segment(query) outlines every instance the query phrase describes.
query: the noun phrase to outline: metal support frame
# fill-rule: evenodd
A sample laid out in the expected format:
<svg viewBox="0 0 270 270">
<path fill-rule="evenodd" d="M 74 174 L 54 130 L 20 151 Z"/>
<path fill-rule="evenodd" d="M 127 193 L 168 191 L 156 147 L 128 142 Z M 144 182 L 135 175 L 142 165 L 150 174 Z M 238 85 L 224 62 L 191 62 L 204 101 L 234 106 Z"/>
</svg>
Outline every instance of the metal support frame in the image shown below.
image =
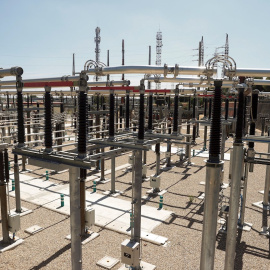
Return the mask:
<svg viewBox="0 0 270 270">
<path fill-rule="evenodd" d="M 81 225 L 79 221 L 81 220 L 80 203 L 80 187 L 79 172 L 79 168 L 75 167 L 70 167 L 69 170 L 70 195 L 70 220 L 71 242 L 71 254 L 72 270 L 81 270 L 82 268 L 82 256 L 81 235 Z"/>
</svg>

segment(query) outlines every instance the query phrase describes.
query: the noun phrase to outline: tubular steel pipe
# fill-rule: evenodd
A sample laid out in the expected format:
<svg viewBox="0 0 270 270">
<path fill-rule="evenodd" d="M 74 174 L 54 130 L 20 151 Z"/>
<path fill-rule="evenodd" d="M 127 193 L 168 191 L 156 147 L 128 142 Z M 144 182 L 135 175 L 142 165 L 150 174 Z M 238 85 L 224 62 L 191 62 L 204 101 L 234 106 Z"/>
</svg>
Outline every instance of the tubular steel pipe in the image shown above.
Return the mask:
<svg viewBox="0 0 270 270">
<path fill-rule="evenodd" d="M 125 130 L 129 130 L 129 126 L 130 114 L 129 103 L 130 105 L 130 92 L 128 89 L 126 92 L 126 102 L 125 117 L 126 117 L 125 124 Z"/>
<path fill-rule="evenodd" d="M 110 101 L 110 106 L 109 111 L 110 109 L 109 120 L 109 137 L 112 138 L 114 137 L 114 132 L 115 134 L 114 129 L 114 94 L 112 89 L 110 92 L 110 98 L 109 103 Z"/>
<path fill-rule="evenodd" d="M 85 214 L 86 202 L 85 187 L 86 173 L 86 169 L 84 169 L 80 168 L 80 207 L 81 225 L 81 236 L 82 236 L 86 235 L 85 220 Z"/>
<path fill-rule="evenodd" d="M 145 91 L 144 86 L 141 81 L 140 92 L 140 99 L 139 116 L 139 125 L 138 136 L 138 140 L 144 140 L 144 93 Z"/>
<path fill-rule="evenodd" d="M 178 130 L 178 108 L 179 94 L 179 90 L 177 87 L 175 90 L 174 105 L 174 109 L 173 124 L 173 133 L 176 134 Z"/>
<path fill-rule="evenodd" d="M 15 189 L 15 193 L 16 207 L 16 211 L 17 213 L 21 213 L 21 206 L 20 189 L 19 166 L 18 162 L 18 158 L 17 154 L 14 154 L 14 173 Z"/>
<path fill-rule="evenodd" d="M 52 110 L 52 105 L 51 92 L 50 94 L 51 87 L 45 87 L 45 125 L 45 129 L 44 136 L 46 150 L 45 148 L 46 153 L 47 152 L 51 152 L 52 150 Z"/>
<path fill-rule="evenodd" d="M 269 205 L 270 199 L 270 167 L 268 164 L 266 167 L 265 185 L 264 189 L 263 206 L 267 208 L 270 204 Z M 268 145 L 268 153 L 270 153 L 270 142 Z"/>
<path fill-rule="evenodd" d="M 3 243 L 9 243 L 10 238 L 9 238 L 8 219 L 7 200 L 6 191 L 6 187 L 7 183 L 5 182 L 4 167 L 4 156 L 2 151 L 0 151 L 0 197 L 1 211 L 1 215 L 2 219 L 1 221 L 2 225 Z"/>
<path fill-rule="evenodd" d="M 81 270 L 82 268 L 82 256 L 81 235 L 81 225 L 79 221 L 81 220 L 80 206 L 80 190 L 79 171 L 80 169 L 76 167 L 69 167 L 69 172 L 70 194 L 70 220 L 71 242 L 71 254 L 72 270 Z"/>
<path fill-rule="evenodd" d="M 0 69 L 0 79 L 1 77 L 12 76 L 21 76 L 23 73 L 23 69 L 20 67 L 12 67 L 9 69 Z"/>
<path fill-rule="evenodd" d="M 201 75 L 206 73 L 206 68 L 204 67 L 183 67 L 167 66 L 163 67 L 159 66 L 152 66 L 147 65 L 143 66 L 124 66 L 108 67 L 94 68 L 87 70 L 87 74 L 94 75 L 98 74 L 100 76 L 104 76 L 108 74 L 124 74 L 122 73 L 129 74 L 161 74 L 174 73 L 176 76 L 179 73 L 183 75 Z M 212 69 L 211 71 L 216 73 L 216 69 Z"/>
<path fill-rule="evenodd" d="M 23 103 L 22 88 L 18 88 L 17 95 L 17 113 L 18 123 L 17 121 L 18 129 L 18 147 L 23 147 L 25 142 L 25 137 L 24 120 L 23 107 Z"/>
<path fill-rule="evenodd" d="M 229 270 L 234 269 L 235 253 L 236 243 L 237 229 L 238 221 L 239 201 L 241 186 L 241 180 L 243 173 L 243 167 L 244 149 L 242 141 L 243 127 L 244 102 L 244 98 L 243 89 L 239 89 L 238 112 L 237 116 L 236 135 L 235 140 L 233 145 L 233 149 L 232 164 L 234 164 L 232 170 L 232 174 L 230 196 L 230 202 L 228 223 L 226 245 L 225 266 L 224 270 Z"/>
<path fill-rule="evenodd" d="M 153 95 L 151 92 L 149 95 L 148 113 L 148 132 L 152 132 L 153 126 L 152 124 L 153 120 Z"/>
<path fill-rule="evenodd" d="M 213 270 L 214 268 L 215 249 L 216 235 L 217 221 L 218 211 L 218 203 L 220 187 L 220 181 L 223 164 L 220 160 L 220 149 L 221 111 L 221 91 L 222 81 L 215 81 L 215 89 L 213 109 L 213 114 L 211 124 L 210 140 L 209 153 L 209 158 L 206 163 L 206 178 L 205 195 L 204 214 L 203 225 L 202 242 L 201 249 L 200 270 Z"/>
</svg>

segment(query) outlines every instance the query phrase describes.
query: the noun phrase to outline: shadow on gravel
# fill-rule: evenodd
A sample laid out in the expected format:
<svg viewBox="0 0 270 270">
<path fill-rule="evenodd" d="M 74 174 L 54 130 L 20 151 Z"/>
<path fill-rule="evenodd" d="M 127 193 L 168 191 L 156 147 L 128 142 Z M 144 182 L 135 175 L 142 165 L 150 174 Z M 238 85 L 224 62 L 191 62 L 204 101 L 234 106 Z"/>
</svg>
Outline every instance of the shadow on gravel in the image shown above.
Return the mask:
<svg viewBox="0 0 270 270">
<path fill-rule="evenodd" d="M 38 265 L 37 265 L 33 267 L 29 269 L 31 270 L 35 270 L 42 269 L 42 268 L 47 266 L 48 264 L 61 255 L 65 252 L 69 250 L 71 247 L 71 243 L 68 244 L 59 250 L 51 256 L 47 258 L 47 259 L 43 261 Z"/>
<path fill-rule="evenodd" d="M 245 241 L 241 242 L 242 233 L 243 231 L 238 229 L 236 243 L 235 265 L 234 269 L 237 270 L 243 269 L 243 258 L 244 254 L 248 254 L 266 259 L 270 258 L 269 250 L 262 249 L 254 246 L 247 245 Z M 216 237 L 216 241 L 218 242 L 217 249 L 224 251 L 226 251 L 226 233 L 219 232 Z M 270 239 L 269 242 L 270 244 Z"/>
</svg>

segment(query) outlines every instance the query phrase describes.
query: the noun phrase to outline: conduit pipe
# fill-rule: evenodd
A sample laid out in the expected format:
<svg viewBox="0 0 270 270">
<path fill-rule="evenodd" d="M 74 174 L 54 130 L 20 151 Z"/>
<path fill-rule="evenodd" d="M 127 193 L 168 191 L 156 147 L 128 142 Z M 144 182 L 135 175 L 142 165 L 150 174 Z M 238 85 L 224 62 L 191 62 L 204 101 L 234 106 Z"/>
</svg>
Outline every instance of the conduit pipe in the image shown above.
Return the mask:
<svg viewBox="0 0 270 270">
<path fill-rule="evenodd" d="M 203 74 L 207 75 L 207 73 L 212 73 L 209 75 L 213 75 L 218 70 L 214 69 L 208 70 L 204 67 L 181 67 L 177 65 L 173 66 L 170 66 L 164 65 L 164 67 L 158 66 L 153 66 L 146 65 L 142 66 L 126 66 L 104 67 L 99 67 L 90 69 L 86 71 L 87 74 L 92 75 L 104 76 L 108 74 L 123 74 L 121 73 L 130 74 L 164 74 L 165 77 L 168 74 L 174 74 L 175 77 L 179 75 L 179 74 L 188 75 L 203 75 Z"/>
<path fill-rule="evenodd" d="M 23 73 L 23 69 L 20 67 L 15 66 L 17 67 L 12 67 L 9 69 L 1 69 L 0 67 L 0 78 L 2 78 L 8 76 L 21 76 Z"/>
</svg>

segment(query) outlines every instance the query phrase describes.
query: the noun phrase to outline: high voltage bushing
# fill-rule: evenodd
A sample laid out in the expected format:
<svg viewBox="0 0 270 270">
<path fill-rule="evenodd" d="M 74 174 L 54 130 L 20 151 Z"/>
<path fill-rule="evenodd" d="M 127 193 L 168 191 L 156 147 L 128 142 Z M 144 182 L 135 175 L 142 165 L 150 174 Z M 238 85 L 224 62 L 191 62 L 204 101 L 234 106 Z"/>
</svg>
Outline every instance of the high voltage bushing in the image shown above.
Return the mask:
<svg viewBox="0 0 270 270">
<path fill-rule="evenodd" d="M 196 105 L 196 98 L 194 95 L 193 102 L 193 109 L 192 118 L 195 119 L 196 117 L 196 109 L 195 111 Z"/>
<path fill-rule="evenodd" d="M 211 119 L 212 111 L 212 98 L 210 98 L 209 101 L 209 112 L 208 110 L 209 114 L 208 118 Z"/>
<path fill-rule="evenodd" d="M 252 118 L 255 120 L 257 120 L 257 116 L 258 104 L 258 95 L 259 91 L 258 90 L 254 90 L 252 96 Z"/>
<path fill-rule="evenodd" d="M 219 162 L 221 149 L 220 150 L 221 142 L 221 135 L 220 137 L 221 131 L 221 118 L 220 120 L 221 112 L 221 91 L 222 81 L 215 81 L 215 90 L 212 117 L 210 137 L 209 152 L 209 161 L 212 162 Z"/>
<path fill-rule="evenodd" d="M 8 184 L 9 180 L 9 167 L 8 163 L 9 165 L 8 158 L 8 152 L 6 148 L 4 151 L 4 155 L 5 169 L 5 175 L 6 181 Z"/>
<path fill-rule="evenodd" d="M 234 111 L 233 118 L 236 118 L 236 114 L 237 110 L 236 108 L 237 104 L 237 100 L 235 97 L 234 102 Z"/>
<path fill-rule="evenodd" d="M 46 86 L 45 89 L 45 130 L 44 134 L 45 142 L 45 150 L 48 152 L 52 151 L 52 143 L 53 145 L 52 136 L 52 102 L 51 95 L 50 90 L 51 92 L 51 87 Z"/>
<path fill-rule="evenodd" d="M 200 270 L 213 270 L 214 268 L 215 249 L 216 239 L 217 218 L 218 214 L 218 205 L 220 186 L 220 177 L 223 164 L 220 160 L 221 120 L 221 91 L 222 81 L 220 80 L 214 82 L 215 88 L 213 106 L 213 111 L 211 123 L 210 140 L 209 158 L 206 163 L 206 181 L 205 192 L 204 215 L 203 224 L 202 243 L 201 247 Z"/>
<path fill-rule="evenodd" d="M 129 105 L 130 107 L 129 103 L 130 105 L 130 93 L 128 89 L 126 92 L 126 108 L 125 112 L 126 114 L 125 129 L 128 130 L 129 130 L 129 126 L 130 114 Z"/>
<path fill-rule="evenodd" d="M 110 109 L 109 120 L 109 137 L 113 138 L 114 136 L 114 102 L 115 104 L 114 99 L 114 91 L 112 90 L 110 90 L 109 101 L 110 106 L 109 111 Z"/>
<path fill-rule="evenodd" d="M 23 84 L 21 80 L 21 76 L 17 76 L 16 84 L 17 92 L 17 113 L 18 123 L 17 121 L 18 129 L 18 145 L 19 147 L 23 147 L 25 142 L 25 134 L 24 123 L 23 104 L 23 99 L 22 92 Z"/>
<path fill-rule="evenodd" d="M 175 90 L 174 103 L 174 109 L 173 124 L 173 133 L 177 133 L 178 129 L 178 108 L 179 94 L 179 90 L 178 85 Z"/>
<path fill-rule="evenodd" d="M 85 155 L 86 153 L 86 145 L 87 125 L 87 95 L 84 91 L 80 91 L 79 93 L 78 100 L 79 109 L 78 114 L 79 117 L 78 122 L 78 154 L 81 155 Z"/>
<path fill-rule="evenodd" d="M 229 100 L 230 99 L 226 98 L 225 105 L 225 120 L 229 119 L 228 118 L 228 114 L 229 104 Z"/>
<path fill-rule="evenodd" d="M 4 168 L 4 160 L 3 153 L 4 152 L 0 151 L 0 182 L 4 183 L 3 182 L 5 181 L 5 177 L 4 172 L 5 171 Z"/>
<path fill-rule="evenodd" d="M 148 102 L 149 100 L 148 109 L 148 131 L 151 132 L 152 132 L 153 126 L 152 124 L 153 120 L 153 95 L 150 91 Z"/>
<path fill-rule="evenodd" d="M 204 100 L 204 117 L 208 116 L 207 115 L 207 110 L 208 100 L 206 97 Z"/>
<path fill-rule="evenodd" d="M 139 116 L 139 122 L 138 139 L 140 140 L 144 140 L 144 95 L 145 89 L 143 80 L 142 79 L 140 86 L 140 99 Z"/>
<path fill-rule="evenodd" d="M 239 89 L 238 102 L 237 122 L 236 129 L 235 139 L 235 143 L 242 143 L 243 130 L 243 126 L 244 110 L 244 94 L 243 89 Z"/>
</svg>

